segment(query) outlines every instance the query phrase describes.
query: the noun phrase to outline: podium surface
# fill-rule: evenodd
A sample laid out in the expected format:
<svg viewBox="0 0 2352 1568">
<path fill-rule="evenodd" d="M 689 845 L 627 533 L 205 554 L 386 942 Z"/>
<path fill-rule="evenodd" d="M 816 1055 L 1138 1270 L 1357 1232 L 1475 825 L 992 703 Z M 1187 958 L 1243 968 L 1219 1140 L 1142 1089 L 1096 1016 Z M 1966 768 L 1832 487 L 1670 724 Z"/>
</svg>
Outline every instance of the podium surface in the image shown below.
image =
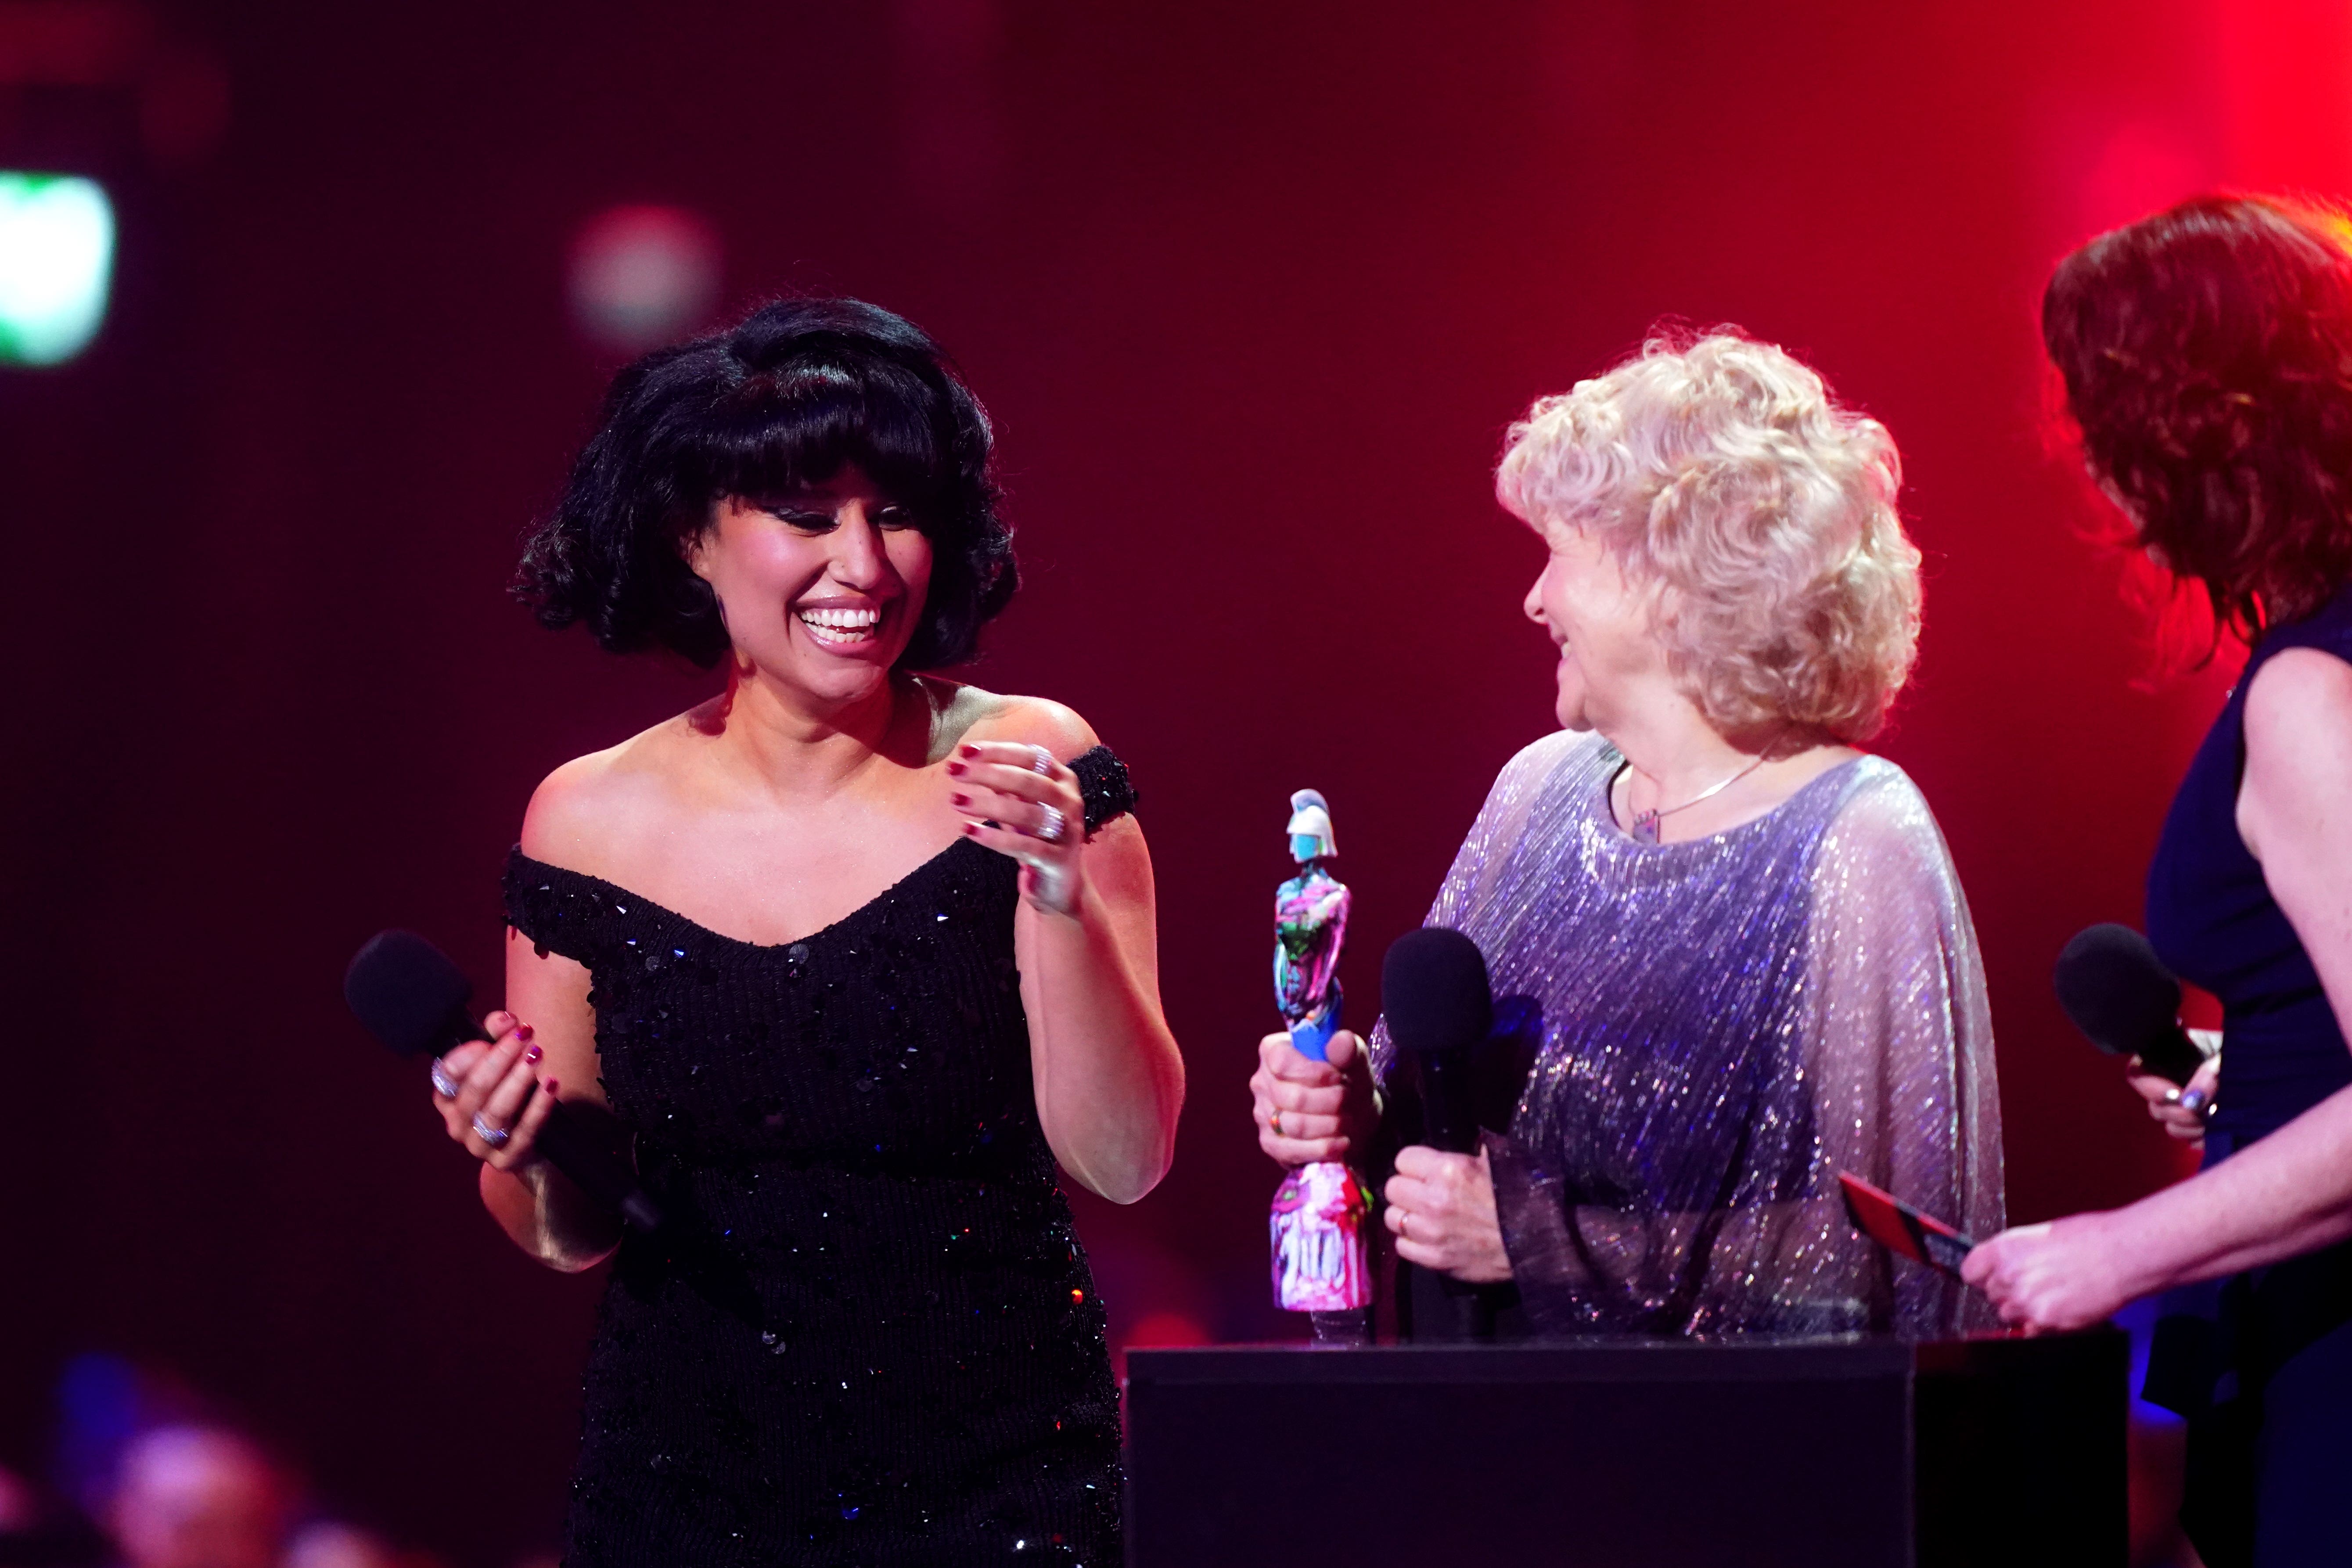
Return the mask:
<svg viewBox="0 0 2352 1568">
<path fill-rule="evenodd" d="M 2121 1568 L 2127 1552 L 2125 1443 L 2126 1345 L 2111 1331 L 2031 1340 L 1981 1339 L 1915 1345 L 1867 1339 L 1722 1342 L 1600 1341 L 1533 1344 L 1202 1348 L 1129 1352 L 1128 1562 L 1135 1568 L 1412 1564 L 1560 1565 L 1564 1568 L 1928 1568 L 1991 1563 Z"/>
</svg>

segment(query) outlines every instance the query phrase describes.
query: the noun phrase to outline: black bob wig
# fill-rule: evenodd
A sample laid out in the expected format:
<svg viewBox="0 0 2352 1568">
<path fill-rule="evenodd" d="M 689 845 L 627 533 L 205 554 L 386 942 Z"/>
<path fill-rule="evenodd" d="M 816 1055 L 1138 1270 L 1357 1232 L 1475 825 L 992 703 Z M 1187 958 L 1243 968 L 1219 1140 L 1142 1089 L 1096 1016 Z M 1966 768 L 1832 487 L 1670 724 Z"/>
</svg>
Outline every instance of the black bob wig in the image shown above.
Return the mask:
<svg viewBox="0 0 2352 1568">
<path fill-rule="evenodd" d="M 601 647 L 618 653 L 666 646 L 707 669 L 728 654 L 730 641 L 714 593 L 685 563 L 684 549 L 712 524 L 714 504 L 726 497 L 779 498 L 854 465 L 915 520 L 935 553 L 922 618 L 898 663 L 910 669 L 951 667 L 974 656 L 980 627 L 1005 605 L 1018 584 L 1010 530 L 998 516 L 999 492 L 989 473 L 992 437 L 985 413 L 932 341 L 908 321 L 852 299 L 803 299 L 768 303 L 730 330 L 646 354 L 614 376 L 595 433 L 577 458 L 559 507 L 529 537 L 514 591 L 550 628 L 584 622 Z"/>
</svg>

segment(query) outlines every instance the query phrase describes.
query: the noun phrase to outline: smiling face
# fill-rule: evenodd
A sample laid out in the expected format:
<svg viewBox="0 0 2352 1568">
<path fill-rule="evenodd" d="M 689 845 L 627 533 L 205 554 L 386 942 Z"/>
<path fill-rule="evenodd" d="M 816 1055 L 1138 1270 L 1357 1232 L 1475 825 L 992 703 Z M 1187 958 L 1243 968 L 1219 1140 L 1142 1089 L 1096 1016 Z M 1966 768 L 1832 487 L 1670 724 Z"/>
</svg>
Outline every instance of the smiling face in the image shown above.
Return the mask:
<svg viewBox="0 0 2352 1568">
<path fill-rule="evenodd" d="M 887 681 L 888 671 L 907 647 L 923 611 L 933 561 L 932 545 L 908 513 L 853 466 L 825 480 L 776 497 L 724 497 L 714 506 L 712 525 L 687 549 L 688 563 L 717 594 L 738 663 L 804 691 L 822 706 L 856 701 Z"/>
<path fill-rule="evenodd" d="M 1548 562 L 1523 602 L 1524 612 L 1548 633 L 1558 650 L 1556 712 L 1562 726 L 1573 731 L 1606 730 L 1634 699 L 1643 682 L 1665 677 L 1664 655 L 1652 631 L 1648 605 L 1626 582 L 1613 556 L 1590 531 L 1556 525 L 1541 531 L 1550 548 Z"/>
</svg>

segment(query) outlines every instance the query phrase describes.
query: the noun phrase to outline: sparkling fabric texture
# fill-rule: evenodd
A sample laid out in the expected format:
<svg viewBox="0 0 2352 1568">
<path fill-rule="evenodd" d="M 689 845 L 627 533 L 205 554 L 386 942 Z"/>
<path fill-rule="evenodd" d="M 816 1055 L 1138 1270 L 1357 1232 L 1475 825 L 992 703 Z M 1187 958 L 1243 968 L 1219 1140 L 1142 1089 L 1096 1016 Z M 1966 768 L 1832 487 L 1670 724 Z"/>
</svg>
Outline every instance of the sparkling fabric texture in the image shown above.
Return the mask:
<svg viewBox="0 0 2352 1568">
<path fill-rule="evenodd" d="M 651 1188 L 691 1239 L 664 1246 L 630 1235 L 607 1287 L 586 1372 L 583 1431 L 567 1529 L 566 1565 L 1061 1563 L 1118 1563 L 1119 1419 L 1100 1305 L 1038 1121 L 1013 944 L 1015 863 L 962 838 L 865 906 L 803 941 L 767 947 L 728 939 L 603 880 L 512 854 L 504 881 L 509 921 L 534 942 L 591 969 L 603 1082 Z M 1124 767 L 1103 748 L 1076 760 L 1089 833 L 1132 805 Z"/>
<path fill-rule="evenodd" d="M 1559 732 L 1528 748 L 1505 767 L 1427 918 L 1469 934 L 1487 958 L 1500 1016 L 1517 1016 L 1535 1037 L 1534 1060 L 1507 1136 L 1487 1135 L 1505 1240 L 1530 1319 L 1540 1331 L 1702 1335 L 1881 1331 L 1924 1339 L 1993 1324 L 1981 1301 L 1942 1275 L 1887 1254 L 1853 1232 L 1835 1179 L 1847 1169 L 1980 1237 L 2003 1226 L 2000 1123 L 1985 980 L 1974 932 L 1948 853 L 1923 797 L 1897 766 L 1868 756 L 1829 770 L 1766 816 L 1711 838 L 1658 846 L 1635 842 L 1610 816 L 1607 789 L 1623 759 L 1600 737 Z M 1374 1066 L 1385 1080 L 1393 1061 L 1384 1030 L 1374 1031 Z"/>
</svg>

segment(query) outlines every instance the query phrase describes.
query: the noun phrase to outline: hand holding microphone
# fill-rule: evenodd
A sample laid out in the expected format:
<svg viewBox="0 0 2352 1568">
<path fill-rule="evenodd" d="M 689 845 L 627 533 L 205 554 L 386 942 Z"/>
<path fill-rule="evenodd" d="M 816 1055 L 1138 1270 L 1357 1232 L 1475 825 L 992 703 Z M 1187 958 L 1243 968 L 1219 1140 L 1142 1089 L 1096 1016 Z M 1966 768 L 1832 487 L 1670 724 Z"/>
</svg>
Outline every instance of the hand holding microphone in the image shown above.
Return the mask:
<svg viewBox="0 0 2352 1568">
<path fill-rule="evenodd" d="M 1511 1279 L 1511 1264 L 1501 1236 L 1491 1170 L 1481 1146 L 1472 1092 L 1473 1053 L 1493 1027 L 1491 988 L 1484 957 L 1470 938 L 1446 928 L 1430 927 L 1408 932 L 1392 943 L 1382 962 L 1382 1013 L 1400 1057 L 1417 1063 L 1426 1143 L 1402 1149 L 1385 1191 L 1384 1220 L 1403 1259 L 1476 1285 Z"/>
<path fill-rule="evenodd" d="M 506 1012 L 493 1012 L 480 1026 L 488 1038 L 463 1042 L 436 1058 L 433 1066 L 434 1102 L 452 1140 L 494 1169 L 513 1173 L 539 1161 L 536 1138 L 556 1101 L 560 1085 L 552 1077 L 541 1082 L 536 1074 L 542 1057 L 530 1026 Z"/>
<path fill-rule="evenodd" d="M 589 1201 L 646 1233 L 662 1229 L 664 1216 L 625 1156 L 614 1148 L 604 1129 L 558 1100 L 555 1081 L 540 1086 L 529 1028 L 502 1012 L 476 1026 L 469 1011 L 471 985 L 446 954 L 415 932 L 394 930 L 377 933 L 353 958 L 345 975 L 344 994 L 352 1012 L 381 1042 L 402 1057 L 432 1056 L 436 1101 L 450 1136 L 496 1169 L 525 1170 L 541 1158 L 570 1179 Z"/>
<path fill-rule="evenodd" d="M 2131 1087 L 2149 1103 L 2150 1113 L 2170 1135 L 2186 1142 L 2200 1142 L 2218 1087 L 2219 1059 L 2179 1023 L 2182 989 L 2144 935 L 2120 924 L 2104 923 L 2086 928 L 2068 942 L 2055 964 L 2053 987 L 2070 1018 L 2101 1052 L 2129 1058 Z"/>
</svg>

